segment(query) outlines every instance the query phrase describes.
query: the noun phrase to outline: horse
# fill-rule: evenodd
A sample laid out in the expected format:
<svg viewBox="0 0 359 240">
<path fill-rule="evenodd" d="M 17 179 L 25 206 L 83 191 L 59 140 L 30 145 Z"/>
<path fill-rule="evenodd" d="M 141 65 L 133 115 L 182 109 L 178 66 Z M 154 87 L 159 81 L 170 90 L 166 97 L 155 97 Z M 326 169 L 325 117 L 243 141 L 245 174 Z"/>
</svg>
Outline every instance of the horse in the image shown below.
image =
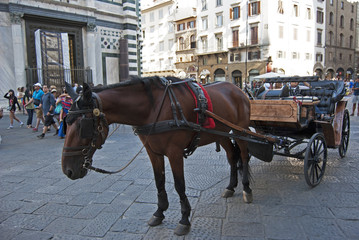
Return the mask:
<svg viewBox="0 0 359 240">
<path fill-rule="evenodd" d="M 134 126 L 145 126 L 173 119 L 175 114 L 182 114 L 189 122 L 196 123 L 197 117 L 195 102 L 183 80 L 173 77 L 162 78 L 158 77 L 135 77 L 127 81 L 92 89 L 86 83 L 80 96 L 74 92 L 70 84 L 66 84 L 67 91 L 74 101 L 65 121 L 66 133 L 62 155 L 62 170 L 65 175 L 72 180 L 84 177 L 88 171 L 88 166 L 92 164 L 92 155 L 104 144 L 109 132 L 109 125 L 113 123 L 124 124 Z M 191 225 L 189 220 L 191 208 L 185 192 L 184 165 L 184 149 L 189 146 L 199 129 L 190 129 L 176 128 L 169 131 L 163 131 L 146 134 L 138 134 L 146 150 L 152 164 L 157 192 L 157 209 L 148 222 L 149 226 L 157 226 L 165 219 L 164 212 L 168 209 L 169 204 L 165 186 L 165 171 L 164 156 L 168 157 L 174 179 L 175 189 L 179 196 L 182 216 L 175 230 L 175 235 L 184 235 L 188 233 Z M 200 135 L 198 146 L 202 146 L 215 142 L 225 150 L 230 167 L 230 177 L 229 184 L 223 192 L 222 197 L 232 197 L 238 182 L 238 172 L 241 172 L 243 189 L 243 200 L 248 203 L 253 201 L 252 191 L 249 185 L 250 181 L 249 158 L 246 140 L 240 139 L 233 139 L 227 135 L 219 135 L 204 131 Z M 250 117 L 250 104 L 247 95 L 237 86 L 228 82 L 217 82 L 203 86 L 210 98 L 213 106 L 213 113 L 230 122 L 245 129 L 249 129 Z M 221 122 L 215 121 L 215 130 L 226 133 L 237 132 Z M 173 110 L 172 96 L 176 96 L 175 102 L 180 109 Z"/>
</svg>

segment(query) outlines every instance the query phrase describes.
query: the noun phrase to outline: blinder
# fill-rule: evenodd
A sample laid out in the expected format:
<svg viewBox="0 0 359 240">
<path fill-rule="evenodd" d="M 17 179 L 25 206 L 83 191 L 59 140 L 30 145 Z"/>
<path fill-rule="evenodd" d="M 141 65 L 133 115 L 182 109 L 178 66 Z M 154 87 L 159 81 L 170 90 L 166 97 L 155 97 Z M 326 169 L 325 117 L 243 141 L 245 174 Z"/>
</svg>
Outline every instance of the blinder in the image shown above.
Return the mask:
<svg viewBox="0 0 359 240">
<path fill-rule="evenodd" d="M 80 121 L 80 137 L 86 139 L 92 139 L 94 136 L 94 119 L 92 118 L 83 117 Z"/>
</svg>

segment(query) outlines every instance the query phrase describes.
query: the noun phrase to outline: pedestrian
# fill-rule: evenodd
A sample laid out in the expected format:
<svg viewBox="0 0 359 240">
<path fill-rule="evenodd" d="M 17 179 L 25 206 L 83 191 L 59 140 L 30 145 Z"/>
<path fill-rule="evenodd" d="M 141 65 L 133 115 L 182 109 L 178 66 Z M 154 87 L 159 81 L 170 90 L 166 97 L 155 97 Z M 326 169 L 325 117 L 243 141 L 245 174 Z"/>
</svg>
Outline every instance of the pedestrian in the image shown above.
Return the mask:
<svg viewBox="0 0 359 240">
<path fill-rule="evenodd" d="M 34 83 L 34 89 L 35 91 L 33 93 L 32 98 L 26 105 L 25 103 L 25 107 L 29 104 L 34 103 L 35 110 L 37 119 L 35 128 L 33 128 L 33 132 L 37 132 L 39 127 L 40 121 L 44 122 L 43 112 L 41 108 L 39 106 L 41 102 L 41 99 L 44 94 L 44 93 L 41 88 L 42 87 L 40 83 L 36 83 L 35 85 Z"/>
<path fill-rule="evenodd" d="M 63 130 L 63 124 L 65 124 L 63 121 L 69 110 L 70 109 L 73 102 L 71 98 L 66 92 L 66 90 L 64 90 L 64 93 L 60 96 L 62 96 L 61 99 L 59 96 L 59 100 L 60 99 L 62 108 L 60 114 L 60 123 L 59 132 L 58 134 L 61 139 L 65 137 L 65 133 Z"/>
<path fill-rule="evenodd" d="M 23 87 L 18 87 L 17 90 L 18 91 L 17 96 L 18 101 L 21 107 L 21 109 L 23 113 L 24 114 L 25 114 L 24 105 L 24 98 L 23 100 L 24 96 L 25 88 Z"/>
<path fill-rule="evenodd" d="M 11 89 L 3 96 L 9 100 L 9 106 L 8 108 L 9 112 L 10 124 L 8 128 L 6 129 L 13 129 L 13 121 L 14 119 L 20 123 L 20 127 L 22 127 L 24 124 L 21 120 L 16 117 L 15 113 L 16 109 L 16 104 L 18 107 L 20 112 L 21 110 L 21 109 L 18 101 L 16 96 L 15 95 L 14 90 Z"/>
<path fill-rule="evenodd" d="M 24 100 L 24 106 L 27 112 L 28 117 L 27 120 L 27 128 L 33 128 L 32 124 L 34 111 L 35 111 L 35 107 L 33 102 L 32 101 L 29 105 L 28 103 L 31 101 L 32 97 L 32 93 L 30 89 L 26 89 L 25 91 Z"/>
<path fill-rule="evenodd" d="M 354 83 L 352 90 L 353 88 L 353 95 L 352 99 L 353 107 L 353 111 L 351 115 L 352 116 L 354 116 L 355 111 L 357 103 L 358 105 L 357 117 L 358 115 L 359 117 L 359 75 Z"/>
<path fill-rule="evenodd" d="M 44 138 L 46 133 L 48 129 L 51 125 L 56 129 L 56 133 L 54 135 L 55 137 L 58 133 L 58 128 L 54 120 L 55 100 L 54 96 L 50 92 L 47 86 L 48 85 L 43 85 L 43 89 L 44 93 L 41 100 L 40 106 L 43 110 L 44 115 L 45 117 L 44 126 L 42 134 L 37 136 L 37 137 L 41 139 Z"/>
</svg>

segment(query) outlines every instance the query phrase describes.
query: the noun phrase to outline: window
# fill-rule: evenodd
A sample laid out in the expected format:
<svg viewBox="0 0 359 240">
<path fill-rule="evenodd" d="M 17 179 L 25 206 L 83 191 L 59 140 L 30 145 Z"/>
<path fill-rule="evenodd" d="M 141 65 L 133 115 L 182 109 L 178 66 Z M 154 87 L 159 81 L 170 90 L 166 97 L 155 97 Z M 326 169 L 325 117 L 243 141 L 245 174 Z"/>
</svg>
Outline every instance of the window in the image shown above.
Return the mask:
<svg viewBox="0 0 359 240">
<path fill-rule="evenodd" d="M 202 47 L 203 52 L 206 52 L 208 48 L 208 40 L 206 35 L 205 37 L 201 37 L 201 41 Z"/>
<path fill-rule="evenodd" d="M 238 61 L 236 62 L 240 61 L 241 58 L 239 57 L 241 56 L 240 53 L 235 53 L 234 56 L 234 61 Z"/>
<path fill-rule="evenodd" d="M 353 32 L 354 28 L 354 22 L 353 18 L 351 18 L 350 23 L 350 30 L 352 30 Z"/>
<path fill-rule="evenodd" d="M 238 6 L 236 7 L 234 7 L 230 9 L 230 18 L 231 20 L 235 20 L 240 18 L 240 7 Z"/>
<path fill-rule="evenodd" d="M 308 20 L 312 19 L 311 12 L 311 8 L 307 8 L 306 12 L 306 16 Z"/>
<path fill-rule="evenodd" d="M 317 10 L 317 23 L 322 24 L 323 24 L 324 20 L 324 14 L 322 10 Z"/>
<path fill-rule="evenodd" d="M 155 29 L 154 25 L 153 27 L 152 25 L 150 28 L 150 33 L 153 33 Z"/>
<path fill-rule="evenodd" d="M 334 45 L 334 34 L 331 30 L 329 33 L 329 45 L 332 45 L 330 46 Z"/>
<path fill-rule="evenodd" d="M 254 44 L 258 44 L 258 26 L 251 26 L 250 30 L 251 32 L 251 42 L 252 46 Z"/>
<path fill-rule="evenodd" d="M 330 0 L 330 5 L 333 6 L 333 1 L 335 0 Z"/>
<path fill-rule="evenodd" d="M 344 3 L 345 2 L 341 1 L 341 9 L 344 9 Z"/>
<path fill-rule="evenodd" d="M 280 0 L 278 2 L 278 13 L 280 14 L 284 14 L 283 3 L 283 2 L 284 1 Z"/>
<path fill-rule="evenodd" d="M 164 41 L 160 41 L 159 44 L 159 51 L 164 51 Z"/>
<path fill-rule="evenodd" d="M 203 65 L 207 65 L 207 57 L 203 57 L 202 61 Z"/>
<path fill-rule="evenodd" d="M 187 27 L 188 29 L 192 29 L 195 28 L 195 24 L 196 26 L 195 21 L 191 21 L 187 23 Z"/>
<path fill-rule="evenodd" d="M 141 17 L 141 21 L 144 25 L 146 22 L 146 15 L 142 15 Z"/>
<path fill-rule="evenodd" d="M 295 28 L 293 30 L 293 40 L 298 40 L 298 30 L 299 29 Z"/>
<path fill-rule="evenodd" d="M 217 51 L 221 51 L 223 47 L 223 41 L 222 34 L 216 34 L 215 37 L 216 41 Z"/>
<path fill-rule="evenodd" d="M 344 18 L 343 14 L 340 18 L 340 27 L 343 28 L 344 28 Z"/>
<path fill-rule="evenodd" d="M 237 29 L 233 30 L 232 31 L 232 39 L 233 47 L 238 47 L 239 45 L 238 38 L 239 30 Z"/>
<path fill-rule="evenodd" d="M 223 58 L 221 56 L 217 56 L 217 64 L 219 64 L 223 63 Z"/>
<path fill-rule="evenodd" d="M 323 58 L 323 55 L 321 53 L 317 53 L 316 56 L 316 61 L 318 62 L 322 62 Z"/>
<path fill-rule="evenodd" d="M 343 57 L 342 53 L 339 53 L 339 60 L 342 60 L 343 58 Z"/>
<path fill-rule="evenodd" d="M 340 47 L 344 47 L 344 35 L 342 34 L 340 34 L 340 41 L 339 39 L 340 43 Z"/>
<path fill-rule="evenodd" d="M 349 48 L 353 48 L 353 36 L 350 36 L 349 41 Z"/>
<path fill-rule="evenodd" d="M 216 27 L 222 27 L 223 25 L 223 17 L 222 13 L 218 13 L 217 15 L 216 13 Z"/>
<path fill-rule="evenodd" d="M 279 59 L 284 58 L 283 51 L 278 51 L 277 54 L 277 58 Z"/>
<path fill-rule="evenodd" d="M 160 59 L 159 60 L 159 68 L 162 70 L 164 67 L 164 59 L 162 58 Z"/>
<path fill-rule="evenodd" d="M 299 53 L 297 52 L 292 52 L 292 59 L 299 59 Z"/>
<path fill-rule="evenodd" d="M 248 52 L 248 60 L 251 60 L 260 59 L 260 51 L 255 51 L 251 52 Z"/>
<path fill-rule="evenodd" d="M 145 35 L 146 31 L 147 30 L 143 30 L 142 32 L 142 36 L 144 40 L 146 37 L 146 33 Z"/>
<path fill-rule="evenodd" d="M 299 8 L 297 4 L 294 4 L 293 7 L 293 16 L 298 17 L 299 17 Z"/>
<path fill-rule="evenodd" d="M 278 34 L 279 33 L 278 35 L 279 39 L 283 39 L 284 37 L 284 27 L 283 26 L 279 26 Z"/>
<path fill-rule="evenodd" d="M 332 26 L 334 25 L 334 13 L 332 12 L 330 12 L 329 19 L 329 25 L 333 25 Z"/>
<path fill-rule="evenodd" d="M 150 22 L 154 22 L 154 12 L 151 12 L 150 15 Z"/>
<path fill-rule="evenodd" d="M 307 39 L 306 37 L 308 43 L 309 42 L 311 41 L 311 30 L 307 30 Z"/>
<path fill-rule="evenodd" d="M 310 56 L 311 54 L 310 53 L 306 53 L 305 55 L 305 59 L 308 60 L 312 59 L 311 58 Z"/>
<path fill-rule="evenodd" d="M 177 27 L 177 31 L 181 31 L 185 30 L 185 23 L 180 23 L 182 24 L 178 24 Z"/>
<path fill-rule="evenodd" d="M 208 28 L 208 18 L 207 17 L 203 17 L 202 20 L 202 30 L 207 30 Z"/>
<path fill-rule="evenodd" d="M 202 0 L 202 11 L 207 10 L 207 0 Z"/>
<path fill-rule="evenodd" d="M 169 39 L 168 42 L 168 48 L 171 52 L 174 42 L 174 40 L 173 39 Z"/>
<path fill-rule="evenodd" d="M 216 0 L 216 6 L 222 6 L 222 0 Z"/>
<path fill-rule="evenodd" d="M 196 39 L 195 35 L 191 35 L 190 39 L 191 49 L 196 48 Z"/>
<path fill-rule="evenodd" d="M 174 31 L 174 23 L 172 22 L 168 22 L 168 33 L 173 33 Z"/>
<path fill-rule="evenodd" d="M 322 45 L 322 30 L 317 30 L 317 45 Z"/>
<path fill-rule="evenodd" d="M 159 12 L 159 19 L 162 19 L 163 17 L 163 9 L 160 9 Z"/>
<path fill-rule="evenodd" d="M 179 45 L 179 50 L 184 50 L 185 49 L 185 45 L 184 38 L 182 37 L 180 37 L 178 41 Z"/>
<path fill-rule="evenodd" d="M 249 3 L 249 8 L 248 11 L 249 9 L 248 13 L 249 11 L 249 16 L 258 15 L 260 14 L 260 1 L 255 1 L 257 2 L 253 2 Z"/>
</svg>

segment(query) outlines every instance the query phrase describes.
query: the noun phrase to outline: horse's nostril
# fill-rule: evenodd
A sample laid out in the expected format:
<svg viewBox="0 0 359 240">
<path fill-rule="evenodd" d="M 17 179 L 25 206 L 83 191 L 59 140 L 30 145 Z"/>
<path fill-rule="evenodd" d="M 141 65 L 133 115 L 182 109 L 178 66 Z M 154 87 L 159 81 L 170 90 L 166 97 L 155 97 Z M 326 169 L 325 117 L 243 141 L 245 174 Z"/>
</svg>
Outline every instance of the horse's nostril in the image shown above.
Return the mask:
<svg viewBox="0 0 359 240">
<path fill-rule="evenodd" d="M 72 175 L 72 171 L 71 170 L 67 170 L 67 175 L 70 179 Z"/>
</svg>

